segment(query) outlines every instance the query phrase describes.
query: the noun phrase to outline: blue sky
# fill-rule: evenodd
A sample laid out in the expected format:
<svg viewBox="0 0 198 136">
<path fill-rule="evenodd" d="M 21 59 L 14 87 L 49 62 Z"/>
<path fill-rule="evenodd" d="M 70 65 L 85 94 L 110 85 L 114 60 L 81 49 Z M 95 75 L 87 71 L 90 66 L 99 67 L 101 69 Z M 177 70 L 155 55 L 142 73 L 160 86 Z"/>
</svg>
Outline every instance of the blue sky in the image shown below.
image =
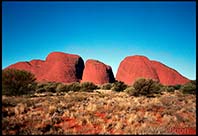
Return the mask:
<svg viewBox="0 0 198 136">
<path fill-rule="evenodd" d="M 44 60 L 47 55 L 53 51 L 59 51 L 67 53 L 76 54 L 80 55 L 85 62 L 88 59 L 97 59 L 111 66 L 115 77 L 120 63 L 126 56 L 139 55 L 143 55 L 152 60 L 157 60 L 175 69 L 183 75 L 190 79 L 196 79 L 196 2 L 2 2 L 2 68 L 4 68 L 19 61 L 29 61 L 33 59 L 40 59 Z"/>
</svg>

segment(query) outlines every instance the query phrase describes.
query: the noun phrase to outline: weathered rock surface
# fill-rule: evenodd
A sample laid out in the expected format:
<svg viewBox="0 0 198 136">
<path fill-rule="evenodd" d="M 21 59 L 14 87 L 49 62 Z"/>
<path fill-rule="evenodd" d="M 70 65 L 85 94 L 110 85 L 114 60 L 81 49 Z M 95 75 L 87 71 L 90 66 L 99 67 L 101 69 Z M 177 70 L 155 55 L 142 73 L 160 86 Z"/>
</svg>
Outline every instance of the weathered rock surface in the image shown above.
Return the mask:
<svg viewBox="0 0 198 136">
<path fill-rule="evenodd" d="M 52 81 L 59 82 L 67 83 L 78 82 L 92 82 L 100 85 L 106 83 L 111 83 L 115 81 L 115 79 L 111 67 L 99 61 L 91 59 L 87 60 L 84 68 L 84 62 L 81 57 L 77 55 L 60 52 L 51 52 L 46 58 L 46 60 L 32 60 L 29 62 L 20 62 L 13 64 L 6 68 L 12 68 L 29 71 L 33 73 L 36 77 L 39 82 L 49 81 L 54 82 Z M 134 56 L 129 56 L 124 59 L 120 64 L 116 75 L 116 79 L 124 82 L 129 85 L 133 84 L 136 79 L 141 78 L 150 78 L 159 82 L 165 85 L 169 85 L 184 84 L 190 81 L 190 80 L 180 74 L 175 70 L 159 62 L 150 60 L 144 56 L 136 55 Z"/>
<path fill-rule="evenodd" d="M 129 56 L 127 57 L 120 63 L 116 77 L 117 80 L 122 81 L 129 85 L 133 84 L 136 79 L 141 78 L 150 78 L 157 81 L 165 85 L 170 85 L 183 84 L 189 81 L 190 80 L 186 78 L 177 72 L 177 71 L 170 68 L 163 64 L 156 61 L 150 61 L 147 57 L 143 56 L 136 55 L 134 56 Z"/>
<path fill-rule="evenodd" d="M 157 72 L 159 79 L 160 82 L 165 85 L 169 85 L 184 84 L 188 82 L 189 82 L 189 78 L 188 80 L 187 78 L 183 76 L 175 70 L 159 62 L 155 61 L 151 61 L 152 65 L 155 69 L 156 73 Z"/>
<path fill-rule="evenodd" d="M 96 84 L 100 84 L 109 83 L 109 82 L 111 83 L 115 81 L 113 73 L 111 67 L 99 61 L 90 59 L 88 60 L 87 60 L 85 64 L 85 68 L 83 72 L 82 82 L 92 82 Z"/>
<path fill-rule="evenodd" d="M 82 78 L 82 74 L 84 67 L 84 62 L 80 56 L 71 54 L 68 54 L 60 52 L 52 52 L 47 56 L 45 61 L 39 60 L 33 60 L 29 62 L 19 62 L 8 67 L 6 68 L 13 68 L 21 70 L 26 70 L 31 72 L 36 76 L 37 80 L 38 81 L 42 82 L 43 81 L 53 81 L 66 83 L 77 82 L 81 80 Z"/>
</svg>

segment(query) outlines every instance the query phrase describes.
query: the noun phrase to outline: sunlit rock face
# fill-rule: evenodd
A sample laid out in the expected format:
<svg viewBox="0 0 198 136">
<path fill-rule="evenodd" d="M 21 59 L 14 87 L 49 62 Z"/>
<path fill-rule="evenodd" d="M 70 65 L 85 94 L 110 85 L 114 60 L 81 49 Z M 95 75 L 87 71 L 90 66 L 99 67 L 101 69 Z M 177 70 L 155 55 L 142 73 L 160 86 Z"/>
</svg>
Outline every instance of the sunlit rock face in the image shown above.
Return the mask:
<svg viewBox="0 0 198 136">
<path fill-rule="evenodd" d="M 69 54 L 61 52 L 52 52 L 47 56 L 45 61 L 39 60 L 33 60 L 29 62 L 19 62 L 9 66 L 5 69 L 11 68 L 15 68 L 16 69 L 29 71 L 33 73 L 36 77 L 37 81 L 42 82 L 49 82 L 47 81 L 54 82 L 52 81 L 58 82 L 69 83 L 74 82 L 78 82 L 82 79 L 82 75 L 84 67 L 84 62 L 82 58 L 80 56 L 72 54 Z"/>
<path fill-rule="evenodd" d="M 106 83 L 111 83 L 115 81 L 115 79 L 111 67 L 97 60 L 90 59 L 86 61 L 85 65 L 84 67 L 84 62 L 82 58 L 77 55 L 60 52 L 51 52 L 46 58 L 46 60 L 32 60 L 29 62 L 20 62 L 10 65 L 5 69 L 12 68 L 18 69 L 20 70 L 24 70 L 32 72 L 35 76 L 38 82 L 60 82 L 64 83 L 81 82 L 92 82 L 99 85 Z M 122 60 L 119 66 L 116 76 L 116 80 L 121 81 L 129 85 L 132 85 L 136 79 L 141 78 L 150 78 L 159 82 L 165 85 L 169 85 L 184 84 L 190 81 L 190 80 L 180 74 L 175 70 L 159 62 L 150 60 L 144 56 L 136 55 L 134 56 L 129 56 Z"/>
<path fill-rule="evenodd" d="M 112 70 L 113 69 L 109 66 L 99 61 L 90 59 L 88 60 L 87 60 L 85 64 L 85 68 L 83 72 L 82 82 L 93 82 L 94 84 L 98 84 L 100 85 L 106 83 L 111 83 L 115 81 L 114 76 Z"/>
<path fill-rule="evenodd" d="M 184 84 L 190 80 L 186 78 L 180 74 L 175 70 L 159 62 L 150 60 L 146 57 L 144 56 L 136 55 L 134 56 L 129 56 L 124 59 L 120 64 L 116 75 L 116 79 L 125 83 L 129 85 L 132 85 L 136 79 L 141 78 L 149 78 L 158 81 L 163 84 L 165 85 L 169 85 Z"/>
</svg>

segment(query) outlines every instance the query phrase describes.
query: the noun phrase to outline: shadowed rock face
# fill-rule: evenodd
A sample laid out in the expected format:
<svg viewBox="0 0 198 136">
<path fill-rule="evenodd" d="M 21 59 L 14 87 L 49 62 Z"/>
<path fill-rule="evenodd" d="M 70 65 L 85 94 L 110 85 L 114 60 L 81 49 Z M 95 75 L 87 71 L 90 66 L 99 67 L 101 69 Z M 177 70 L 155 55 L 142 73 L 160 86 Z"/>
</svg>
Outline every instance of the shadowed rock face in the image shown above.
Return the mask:
<svg viewBox="0 0 198 136">
<path fill-rule="evenodd" d="M 113 75 L 112 68 L 109 66 L 107 66 L 107 71 L 106 71 L 109 78 L 109 83 L 111 83 L 115 82 L 114 73 Z"/>
<path fill-rule="evenodd" d="M 92 82 L 96 84 L 100 84 L 109 83 L 109 82 L 111 83 L 115 81 L 113 73 L 111 67 L 99 61 L 95 60 L 94 60 L 88 59 L 90 60 L 87 60 L 85 64 L 85 68 L 83 72 L 82 82 Z"/>
<path fill-rule="evenodd" d="M 13 68 L 21 70 L 26 70 L 31 72 L 36 75 L 37 81 L 43 82 L 44 81 L 51 81 L 67 83 L 75 82 L 79 82 L 82 78 L 82 74 L 84 67 L 84 63 L 81 57 L 77 55 L 63 53 L 61 52 L 52 52 L 46 57 L 46 61 L 38 60 L 33 60 L 29 62 L 19 62 L 8 67 L 5 69 L 9 68 Z"/>
<path fill-rule="evenodd" d="M 131 56 L 127 57 L 120 63 L 116 77 L 117 80 L 122 81 L 129 85 L 132 85 L 136 79 L 141 78 L 150 78 L 157 81 L 165 85 L 169 85 L 184 84 L 190 80 L 186 78 L 179 74 L 177 71 L 170 68 L 163 64 L 156 61 L 150 61 L 147 57 L 143 56 L 135 55 L 137 56 Z"/>
<path fill-rule="evenodd" d="M 78 63 L 75 64 L 76 72 L 76 77 L 81 80 L 82 78 L 84 67 L 84 62 L 82 58 L 79 58 Z"/>
</svg>

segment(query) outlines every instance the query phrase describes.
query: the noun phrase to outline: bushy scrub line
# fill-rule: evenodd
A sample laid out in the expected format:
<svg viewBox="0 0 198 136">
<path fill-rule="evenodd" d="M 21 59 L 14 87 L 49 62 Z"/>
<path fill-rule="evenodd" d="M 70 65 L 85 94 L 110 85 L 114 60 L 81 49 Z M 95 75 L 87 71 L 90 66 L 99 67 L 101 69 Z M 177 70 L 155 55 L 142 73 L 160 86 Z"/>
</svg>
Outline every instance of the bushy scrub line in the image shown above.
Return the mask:
<svg viewBox="0 0 198 136">
<path fill-rule="evenodd" d="M 151 79 L 146 79 L 142 78 L 138 79 L 131 85 L 126 85 L 124 82 L 120 81 L 116 81 L 113 83 L 106 83 L 100 86 L 93 84 L 95 83 L 89 82 L 85 82 L 81 83 L 77 82 L 66 84 L 56 82 L 36 83 L 35 80 L 36 80 L 35 76 L 31 73 L 27 71 L 21 70 L 12 69 L 2 70 L 2 94 L 11 96 L 24 95 L 34 93 L 42 93 L 46 92 L 57 93 L 73 91 L 76 92 L 76 91 L 91 92 L 96 89 L 111 90 L 117 92 L 125 92 L 132 96 L 143 96 L 152 97 L 158 95 L 159 95 L 163 92 L 173 92 L 178 89 L 181 93 L 186 94 L 195 94 L 196 88 L 196 81 L 191 81 L 183 85 L 174 85 L 166 86 L 161 84 L 157 81 L 155 81 Z"/>
<path fill-rule="evenodd" d="M 36 80 L 35 75 L 30 72 L 24 70 L 10 69 L 5 69 L 7 70 L 2 70 L 2 94 L 5 95 L 10 96 L 14 96 L 27 95 L 35 93 L 42 93 L 47 92 L 56 93 L 74 91 L 79 91 L 92 92 L 93 90 L 98 88 L 99 90 L 99 87 L 91 82 L 86 82 L 80 83 L 76 82 L 68 84 L 59 83 L 57 82 L 53 82 L 37 83 Z"/>
<path fill-rule="evenodd" d="M 151 79 L 147 79 L 141 78 L 139 79 L 137 79 L 131 86 L 127 87 L 124 91 L 130 95 L 135 96 L 145 96 L 149 97 L 156 96 L 162 93 L 163 92 L 167 92 L 172 93 L 170 92 L 175 92 L 176 90 L 184 94 L 196 94 L 196 81 L 191 81 L 183 85 L 170 85 L 168 86 L 160 84 L 158 81 L 155 81 Z"/>
</svg>

